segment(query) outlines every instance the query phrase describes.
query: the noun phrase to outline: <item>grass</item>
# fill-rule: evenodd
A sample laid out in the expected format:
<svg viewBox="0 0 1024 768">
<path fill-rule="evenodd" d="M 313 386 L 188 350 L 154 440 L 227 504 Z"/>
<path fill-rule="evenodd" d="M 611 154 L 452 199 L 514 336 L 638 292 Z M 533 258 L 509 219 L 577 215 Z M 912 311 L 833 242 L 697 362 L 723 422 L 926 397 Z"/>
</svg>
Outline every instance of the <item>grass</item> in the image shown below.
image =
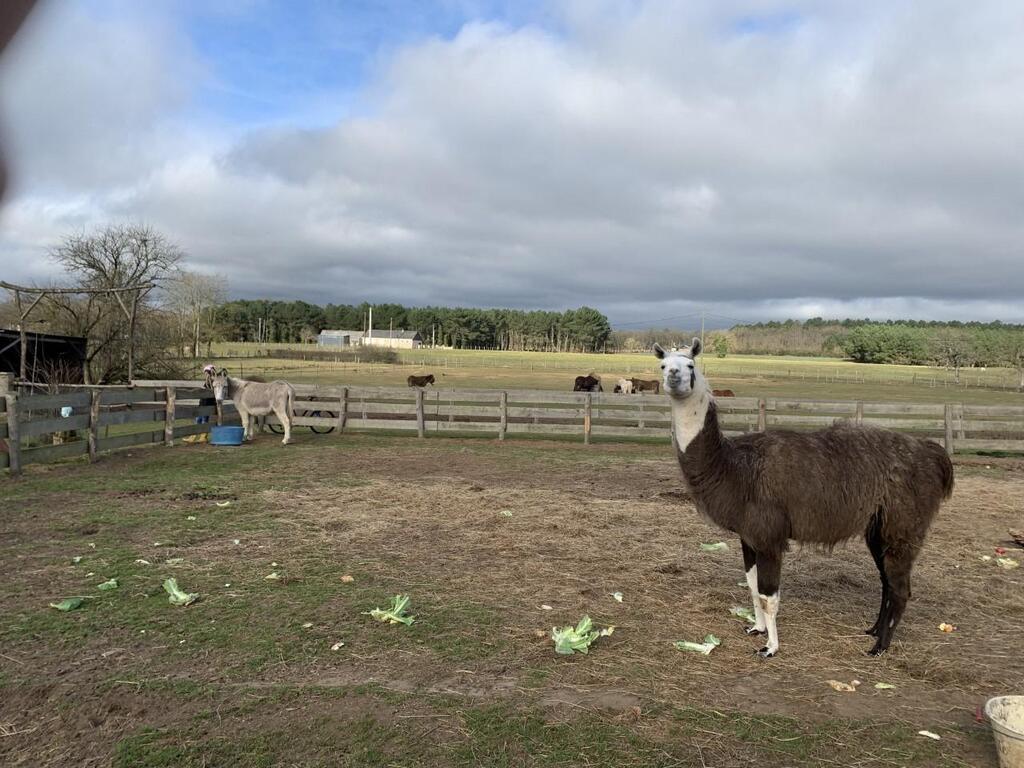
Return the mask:
<svg viewBox="0 0 1024 768">
<path fill-rule="evenodd" d="M 400 365 L 248 358 L 221 358 L 214 362 L 240 374 L 284 378 L 297 383 L 403 386 L 409 373 L 434 372 L 441 387 L 512 389 L 516 388 L 568 390 L 575 375 L 595 371 L 610 385 L 619 377 L 657 378 L 659 372 L 654 356 L 641 354 L 587 354 L 420 349 L 399 351 Z M 1019 404 L 1022 396 L 1013 389 L 1017 376 L 1011 369 L 963 370 L 960 387 L 953 383 L 951 372 L 935 367 L 862 364 L 834 358 L 729 355 L 725 358 L 702 357 L 705 372 L 716 387 L 733 389 L 738 396 L 780 397 L 897 402 L 959 402 L 979 404 Z M 221 346 L 221 353 L 255 353 L 255 347 L 234 344 Z"/>
<path fill-rule="evenodd" d="M 9 570 L 0 605 L 0 726 L 20 734 L 0 738 L 0 763 L 46 765 L 91 763 L 121 766 L 565 766 L 930 765 L 984 764 L 991 752 L 984 730 L 956 714 L 1021 670 L 1010 654 L 1022 621 L 1013 573 L 983 568 L 975 554 L 1003 531 L 1021 482 L 995 469 L 964 479 L 961 505 L 943 516 L 915 581 L 915 605 L 903 631 L 909 642 L 890 659 L 866 661 L 856 627 L 877 597 L 864 553 L 836 553 L 842 578 L 830 576 L 819 553 L 795 553 L 788 586 L 786 651 L 771 667 L 755 662 L 726 607 L 739 597 L 736 555 L 700 555 L 696 546 L 716 534 L 657 493 L 676 474 L 664 445 L 597 445 L 586 451 L 556 443 L 471 440 L 396 440 L 382 435 L 300 436 L 288 449 L 269 436 L 236 451 L 198 446 L 139 450 L 87 464 L 29 468 L 23 481 L 3 484 L 5 519 L 0 555 Z M 577 620 L 583 612 L 620 629 L 586 657 L 556 658 L 545 635 L 550 625 Z M 412 594 L 413 626 L 384 626 L 364 614 L 399 592 Z M 841 698 L 822 684 L 826 678 L 893 680 L 898 690 Z M 714 630 L 724 643 L 708 660 L 678 653 L 670 641 Z M 170 605 L 160 584 L 170 575 L 203 599 L 187 609 Z M 64 614 L 45 607 L 50 600 L 75 594 L 95 595 L 81 610 Z M 952 638 L 932 631 L 954 597 L 959 630 Z M 825 583 L 840 587 L 826 609 L 816 598 Z M 915 734 L 924 726 L 943 734 L 939 746 Z M 113 575 L 122 587 L 102 594 L 94 586 Z M 655 565 L 677 559 L 681 569 L 666 576 Z M 616 589 L 626 593 L 622 605 L 607 596 Z"/>
</svg>

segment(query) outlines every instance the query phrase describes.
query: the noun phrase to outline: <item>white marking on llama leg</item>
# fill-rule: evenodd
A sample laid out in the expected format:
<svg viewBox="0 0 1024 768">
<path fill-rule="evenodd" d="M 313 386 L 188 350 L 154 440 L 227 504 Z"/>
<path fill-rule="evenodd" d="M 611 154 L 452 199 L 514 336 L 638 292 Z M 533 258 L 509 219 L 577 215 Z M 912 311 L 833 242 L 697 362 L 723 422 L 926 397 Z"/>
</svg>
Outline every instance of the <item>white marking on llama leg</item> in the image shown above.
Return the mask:
<svg viewBox="0 0 1024 768">
<path fill-rule="evenodd" d="M 768 636 L 768 644 L 758 652 L 762 657 L 767 658 L 773 657 L 778 651 L 779 647 L 779 642 L 776 621 L 779 604 L 779 595 L 776 593 L 772 595 L 759 595 L 759 599 L 766 621 Z"/>
<path fill-rule="evenodd" d="M 684 453 L 687 447 L 703 428 L 710 400 L 709 394 L 706 389 L 694 394 L 682 401 L 673 398 L 671 411 L 672 417 L 673 433 L 678 451 Z"/>
<path fill-rule="evenodd" d="M 755 563 L 746 573 L 746 580 L 751 594 L 755 617 L 755 624 L 751 627 L 747 627 L 745 631 L 749 634 L 760 634 L 766 632 L 765 615 L 760 603 L 757 582 L 757 567 Z"/>
</svg>

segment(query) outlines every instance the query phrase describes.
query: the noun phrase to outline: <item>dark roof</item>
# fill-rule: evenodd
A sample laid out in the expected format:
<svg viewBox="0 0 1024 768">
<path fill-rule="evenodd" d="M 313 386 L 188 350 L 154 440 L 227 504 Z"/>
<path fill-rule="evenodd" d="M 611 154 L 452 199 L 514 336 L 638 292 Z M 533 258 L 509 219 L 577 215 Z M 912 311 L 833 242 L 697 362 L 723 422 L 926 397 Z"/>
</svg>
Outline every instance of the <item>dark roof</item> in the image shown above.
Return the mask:
<svg viewBox="0 0 1024 768">
<path fill-rule="evenodd" d="M 374 338 L 412 339 L 417 339 L 421 338 L 420 334 L 416 331 L 400 330 L 391 331 L 383 329 L 374 329 L 371 333 L 363 334 L 364 338 L 370 336 Z"/>
</svg>

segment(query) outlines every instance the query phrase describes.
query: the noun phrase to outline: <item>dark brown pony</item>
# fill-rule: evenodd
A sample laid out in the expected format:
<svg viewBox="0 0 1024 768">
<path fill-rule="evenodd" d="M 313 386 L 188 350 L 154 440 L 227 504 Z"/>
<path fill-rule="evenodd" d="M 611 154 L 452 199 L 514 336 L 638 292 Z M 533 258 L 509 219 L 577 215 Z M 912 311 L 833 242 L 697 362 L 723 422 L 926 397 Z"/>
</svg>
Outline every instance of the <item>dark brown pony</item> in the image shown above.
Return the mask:
<svg viewBox="0 0 1024 768">
<path fill-rule="evenodd" d="M 411 375 L 407 377 L 407 383 L 409 387 L 424 387 L 429 384 L 435 384 L 435 379 L 432 373 L 421 376 Z"/>
<path fill-rule="evenodd" d="M 660 382 L 657 380 L 645 380 L 634 378 L 629 379 L 633 384 L 633 389 L 634 393 L 652 392 L 656 394 L 660 394 Z"/>
<path fill-rule="evenodd" d="M 714 397 L 735 397 L 735 393 L 729 389 L 716 389 L 711 391 Z"/>
<path fill-rule="evenodd" d="M 577 376 L 574 381 L 573 391 L 598 392 L 603 391 L 600 378 L 592 374 L 584 376 Z"/>
</svg>

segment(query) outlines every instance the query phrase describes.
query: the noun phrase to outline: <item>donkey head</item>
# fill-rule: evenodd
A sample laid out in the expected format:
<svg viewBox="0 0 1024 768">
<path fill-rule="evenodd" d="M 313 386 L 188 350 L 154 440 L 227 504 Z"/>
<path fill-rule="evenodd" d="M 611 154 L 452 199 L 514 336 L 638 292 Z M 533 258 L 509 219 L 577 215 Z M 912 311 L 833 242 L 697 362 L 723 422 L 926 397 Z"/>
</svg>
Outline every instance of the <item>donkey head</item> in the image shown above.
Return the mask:
<svg viewBox="0 0 1024 768">
<path fill-rule="evenodd" d="M 704 380 L 696 366 L 695 357 L 701 353 L 701 343 L 698 338 L 694 338 L 690 346 L 676 352 L 667 352 L 658 344 L 654 344 L 654 353 L 661 362 L 665 392 L 673 397 L 685 398 L 705 386 Z"/>
<path fill-rule="evenodd" d="M 207 387 L 213 390 L 215 399 L 218 403 L 222 403 L 226 396 L 230 397 L 230 383 L 227 370 L 223 368 L 215 373 L 208 373 L 207 378 Z"/>
</svg>

